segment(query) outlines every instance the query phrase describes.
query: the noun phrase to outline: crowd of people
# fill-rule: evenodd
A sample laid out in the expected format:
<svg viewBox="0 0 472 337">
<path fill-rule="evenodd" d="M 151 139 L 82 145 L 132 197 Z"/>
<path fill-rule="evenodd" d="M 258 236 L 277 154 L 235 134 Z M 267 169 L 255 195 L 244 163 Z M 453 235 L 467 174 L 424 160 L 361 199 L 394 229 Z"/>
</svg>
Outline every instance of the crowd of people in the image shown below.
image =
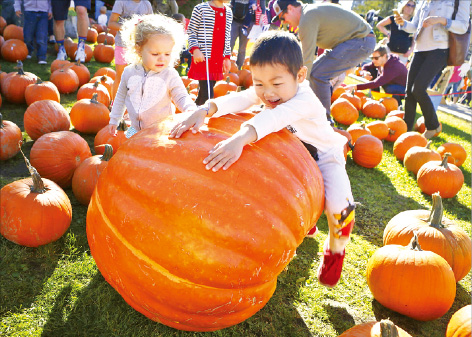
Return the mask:
<svg viewBox="0 0 472 337">
<path fill-rule="evenodd" d="M 228 139 L 217 144 L 202 161 L 208 171 L 226 170 L 238 160 L 245 146 L 285 127 L 301 140 L 316 161 L 322 173 L 325 189 L 325 210 L 329 227 L 329 235 L 324 245 L 323 257 L 318 270 L 319 282 L 329 287 L 335 286 L 340 279 L 346 246 L 354 225 L 355 206 L 343 154 L 345 139 L 333 129 L 330 111 L 333 79 L 338 78 L 356 66 L 363 64 L 362 74 L 368 81 L 350 88 L 382 90 L 393 95 L 401 103 L 404 99 L 405 121 L 409 130 L 413 129 L 418 103 L 425 118 L 426 129 L 424 136 L 431 139 L 439 130 L 439 122 L 427 89 L 436 74 L 446 67 L 448 52 L 448 32 L 464 34 L 470 24 L 471 0 L 405 1 L 389 16 L 379 21 L 376 27 L 387 40 L 377 44 L 374 28 L 366 19 L 333 1 L 318 1 L 309 5 L 296 0 L 272 0 L 266 4 L 265 0 L 213 0 L 195 5 L 187 26 L 181 14 L 173 13 L 176 20 L 161 14 L 153 14 L 155 10 L 148 0 L 116 1 L 107 19 L 105 9 L 97 18 L 102 24 L 106 18 L 108 27 L 118 31 L 115 44 L 115 64 L 117 76 L 113 90 L 113 104 L 110 116 L 109 132 L 115 136 L 117 126 L 127 109 L 131 123 L 126 135 L 131 137 L 142 129 L 173 113 L 172 102 L 187 115 L 172 130 L 169 136 L 179 138 L 186 131 L 197 132 L 206 119 L 245 109 L 256 104 L 264 104 L 266 108 L 241 126 L 240 130 Z M 15 0 L 15 10 L 18 15 L 24 13 L 26 42 L 31 56 L 36 42 L 38 63 L 46 63 L 47 21 L 53 17 L 55 42 L 59 45 L 58 59 L 64 58 L 64 25 L 70 5 L 68 1 L 49 1 Z M 213 99 L 213 87 L 231 68 L 230 57 L 238 39 L 237 67 L 241 68 L 245 60 L 248 38 L 256 25 L 269 29 L 257 38 L 249 58 L 254 86 L 244 91 Z M 91 8 L 91 0 L 74 0 L 77 15 L 78 47 L 76 59 L 84 61 L 84 45 L 89 24 L 88 12 Z M 190 97 L 173 65 L 185 55 L 189 64 L 188 77 L 199 81 L 199 92 L 195 103 Z M 470 61 L 456 68 L 459 78 L 470 70 Z M 295 28 L 288 32 L 278 30 L 283 24 Z M 316 235 L 316 223 L 308 234 Z M 458 86 L 452 85 L 452 91 L 456 91 Z"/>
</svg>

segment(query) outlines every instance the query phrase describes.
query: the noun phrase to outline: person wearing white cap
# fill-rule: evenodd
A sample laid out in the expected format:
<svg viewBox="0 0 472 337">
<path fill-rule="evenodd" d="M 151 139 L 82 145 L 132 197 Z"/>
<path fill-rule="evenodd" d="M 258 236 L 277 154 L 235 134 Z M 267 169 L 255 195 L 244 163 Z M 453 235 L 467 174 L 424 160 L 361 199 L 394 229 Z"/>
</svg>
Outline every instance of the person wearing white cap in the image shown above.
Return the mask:
<svg viewBox="0 0 472 337">
<path fill-rule="evenodd" d="M 295 0 L 278 0 L 274 5 L 275 15 L 271 21 L 282 20 L 294 27 L 298 26 L 299 30 L 298 34 L 302 45 L 304 64 L 308 69 L 310 84 L 311 88 L 318 97 L 326 110 L 327 118 L 331 121 L 330 111 L 331 101 L 331 89 L 330 80 L 358 65 L 372 53 L 376 44 L 375 36 L 372 31 L 372 27 L 359 15 L 336 4 L 327 3 L 313 4 L 304 4 Z M 326 52 L 315 60 L 316 47 L 324 48 Z"/>
</svg>

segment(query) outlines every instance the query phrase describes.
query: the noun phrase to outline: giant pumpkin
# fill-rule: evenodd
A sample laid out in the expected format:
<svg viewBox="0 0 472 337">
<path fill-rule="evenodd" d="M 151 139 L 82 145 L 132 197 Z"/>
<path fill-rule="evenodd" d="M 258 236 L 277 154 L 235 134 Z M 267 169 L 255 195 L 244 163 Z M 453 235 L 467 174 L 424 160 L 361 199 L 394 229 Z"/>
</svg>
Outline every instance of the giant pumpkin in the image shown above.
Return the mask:
<svg viewBox="0 0 472 337">
<path fill-rule="evenodd" d="M 92 254 L 102 275 L 123 297 L 131 306 L 151 319 L 181 330 L 200 331 L 218 330 L 241 322 L 251 316 L 265 305 L 275 290 L 278 275 L 292 259 L 298 246 L 321 214 L 324 204 L 324 190 L 322 177 L 316 164 L 301 142 L 286 130 L 268 136 L 245 148 L 240 159 L 227 171 L 212 172 L 205 169 L 202 160 L 215 145 L 237 131 L 252 114 L 244 113 L 210 119 L 209 125 L 202 128 L 199 134 L 185 133 L 180 139 L 169 139 L 168 134 L 175 121 L 181 115 L 175 115 L 139 132 L 122 145 L 101 174 L 89 205 L 87 216 L 87 235 Z"/>
</svg>

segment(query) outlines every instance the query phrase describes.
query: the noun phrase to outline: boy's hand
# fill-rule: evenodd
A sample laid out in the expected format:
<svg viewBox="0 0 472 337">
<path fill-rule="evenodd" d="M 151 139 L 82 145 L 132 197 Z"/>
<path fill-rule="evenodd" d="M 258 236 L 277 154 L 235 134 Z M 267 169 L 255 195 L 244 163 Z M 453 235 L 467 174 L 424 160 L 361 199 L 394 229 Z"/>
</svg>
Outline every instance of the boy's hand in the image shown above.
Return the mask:
<svg viewBox="0 0 472 337">
<path fill-rule="evenodd" d="M 16 16 L 21 17 L 21 12 L 22 14 L 21 10 L 17 10 L 19 11 L 16 11 Z"/>
<path fill-rule="evenodd" d="M 110 134 L 114 137 L 117 135 L 117 127 L 118 126 L 109 124 L 107 129 Z"/>
<path fill-rule="evenodd" d="M 257 140 L 257 133 L 253 126 L 249 125 L 246 125 L 230 138 L 219 143 L 208 153 L 210 153 L 203 161 L 206 169 L 215 172 L 222 168 L 226 170 L 235 162 L 240 158 L 243 149 L 245 145 Z"/>
<path fill-rule="evenodd" d="M 208 110 L 200 109 L 195 111 L 182 121 L 175 125 L 170 132 L 169 138 L 179 138 L 183 133 L 192 128 L 192 133 L 196 134 L 199 130 L 200 127 L 204 124 L 204 120 L 206 116 Z"/>
</svg>

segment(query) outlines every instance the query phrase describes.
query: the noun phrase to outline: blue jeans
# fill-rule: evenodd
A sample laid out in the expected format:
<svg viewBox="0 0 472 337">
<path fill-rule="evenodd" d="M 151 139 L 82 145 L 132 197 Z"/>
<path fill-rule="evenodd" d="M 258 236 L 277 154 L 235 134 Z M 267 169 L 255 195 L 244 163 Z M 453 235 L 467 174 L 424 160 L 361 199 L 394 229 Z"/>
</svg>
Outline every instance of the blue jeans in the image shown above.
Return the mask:
<svg viewBox="0 0 472 337">
<path fill-rule="evenodd" d="M 375 47 L 376 41 L 375 36 L 369 36 L 362 38 L 352 39 L 339 44 L 331 50 L 328 50 L 314 61 L 310 76 L 310 86 L 326 110 L 327 117 L 330 119 L 331 94 L 331 87 L 330 80 L 338 76 L 361 63 L 372 53 Z"/>
<path fill-rule="evenodd" d="M 40 61 L 45 61 L 46 59 L 47 46 L 48 34 L 48 13 L 44 12 L 38 12 L 24 11 L 25 22 L 24 31 L 24 36 L 25 42 L 28 48 L 28 52 L 31 56 L 34 50 L 34 39 L 36 36 L 37 52 L 37 59 Z"/>
<path fill-rule="evenodd" d="M 231 34 L 230 47 L 232 52 L 236 40 L 239 36 L 239 41 L 238 54 L 236 63 L 239 69 L 241 68 L 244 62 L 246 55 L 246 49 L 248 41 L 247 35 L 243 34 L 242 30 L 244 23 L 233 20 L 231 27 Z M 251 26 L 247 30 L 247 34 L 249 34 Z"/>
<path fill-rule="evenodd" d="M 406 87 L 398 84 L 387 84 L 383 86 L 385 93 L 388 93 L 393 95 L 393 98 L 395 98 L 400 106 L 401 105 L 401 101 L 404 97 L 406 89 Z M 396 95 L 396 94 L 400 94 L 401 95 Z"/>
</svg>

